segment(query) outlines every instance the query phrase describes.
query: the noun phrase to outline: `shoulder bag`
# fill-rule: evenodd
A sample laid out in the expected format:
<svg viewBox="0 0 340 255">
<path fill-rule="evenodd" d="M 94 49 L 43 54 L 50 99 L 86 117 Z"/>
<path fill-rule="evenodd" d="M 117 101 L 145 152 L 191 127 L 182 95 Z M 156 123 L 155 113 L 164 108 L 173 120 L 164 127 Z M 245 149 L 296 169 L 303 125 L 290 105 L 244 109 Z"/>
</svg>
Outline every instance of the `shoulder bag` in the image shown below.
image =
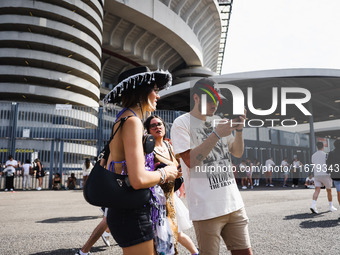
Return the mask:
<svg viewBox="0 0 340 255">
<path fill-rule="evenodd" d="M 123 175 L 117 174 L 106 169 L 100 165 L 101 158 L 108 153 L 103 150 L 100 154 L 97 161 L 90 174 L 84 186 L 83 193 L 85 200 L 92 205 L 97 206 L 111 208 L 133 209 L 137 209 L 142 207 L 150 201 L 151 195 L 150 189 L 139 189 L 137 190 L 133 189 L 129 183 L 127 175 Z M 114 136 L 127 119 L 132 116 L 128 116 L 121 119 L 119 126 L 115 132 L 111 137 L 108 143 L 109 144 Z M 106 150 L 109 148 L 106 145 Z"/>
</svg>

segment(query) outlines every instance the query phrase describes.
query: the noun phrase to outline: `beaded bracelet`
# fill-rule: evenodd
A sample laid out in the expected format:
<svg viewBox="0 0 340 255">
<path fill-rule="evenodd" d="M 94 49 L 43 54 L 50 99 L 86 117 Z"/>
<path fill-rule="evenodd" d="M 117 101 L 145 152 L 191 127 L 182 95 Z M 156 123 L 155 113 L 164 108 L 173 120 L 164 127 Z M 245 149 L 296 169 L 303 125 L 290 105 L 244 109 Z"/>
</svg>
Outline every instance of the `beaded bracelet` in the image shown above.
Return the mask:
<svg viewBox="0 0 340 255">
<path fill-rule="evenodd" d="M 161 175 L 161 179 L 160 184 L 164 184 L 166 180 L 166 176 L 167 178 L 164 168 L 159 168 L 161 169 L 156 170 L 159 171 Z"/>
</svg>

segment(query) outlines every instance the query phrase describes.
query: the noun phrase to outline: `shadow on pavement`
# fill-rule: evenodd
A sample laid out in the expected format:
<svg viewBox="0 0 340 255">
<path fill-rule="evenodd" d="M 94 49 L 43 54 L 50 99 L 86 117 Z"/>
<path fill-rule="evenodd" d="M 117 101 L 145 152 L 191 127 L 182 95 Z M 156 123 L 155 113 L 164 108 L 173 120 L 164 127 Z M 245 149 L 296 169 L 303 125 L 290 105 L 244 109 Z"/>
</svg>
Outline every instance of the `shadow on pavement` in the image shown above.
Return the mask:
<svg viewBox="0 0 340 255">
<path fill-rule="evenodd" d="M 314 221 L 310 220 L 301 222 L 300 225 L 301 228 L 323 228 L 338 227 L 340 225 L 340 221 L 339 223 L 338 219 L 333 219 L 335 220 L 328 220 L 318 221 Z"/>
<path fill-rule="evenodd" d="M 35 222 L 38 223 L 55 223 L 68 222 L 72 222 L 72 221 L 76 222 L 90 220 L 101 218 L 103 217 L 101 216 L 82 216 L 80 217 L 61 217 L 48 219 L 40 221 Z"/>
<path fill-rule="evenodd" d="M 289 215 L 285 216 L 284 220 L 288 220 L 301 219 L 307 219 L 318 218 L 322 216 L 322 215 L 326 213 L 327 212 L 322 212 L 317 214 L 309 213 L 305 213 Z"/>
<path fill-rule="evenodd" d="M 44 251 L 35 253 L 31 253 L 28 255 L 73 255 L 80 249 L 78 248 L 74 249 L 61 249 L 49 251 Z M 110 248 L 103 246 L 101 247 L 92 247 L 91 249 L 91 253 L 94 252 L 102 252 Z"/>
</svg>

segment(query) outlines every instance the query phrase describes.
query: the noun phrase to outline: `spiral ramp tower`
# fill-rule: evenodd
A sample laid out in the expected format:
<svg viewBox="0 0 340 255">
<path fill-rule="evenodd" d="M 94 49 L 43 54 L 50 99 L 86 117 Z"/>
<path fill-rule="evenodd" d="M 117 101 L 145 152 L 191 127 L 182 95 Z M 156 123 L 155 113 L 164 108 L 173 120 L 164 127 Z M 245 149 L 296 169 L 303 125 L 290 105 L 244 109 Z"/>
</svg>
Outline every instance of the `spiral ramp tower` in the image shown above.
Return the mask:
<svg viewBox="0 0 340 255">
<path fill-rule="evenodd" d="M 53 104 L 68 104 L 97 107 L 99 99 L 100 76 L 101 68 L 103 17 L 103 2 L 96 0 L 0 0 L 0 100 L 14 101 L 35 102 Z"/>
<path fill-rule="evenodd" d="M 0 0 L 0 7 L 0 153 L 0 162 L 4 162 L 9 154 L 22 161 L 28 158 L 39 157 L 43 163 L 45 168 L 53 172 L 79 168 L 86 157 L 92 158 L 97 155 L 99 122 L 98 117 L 99 108 L 100 84 L 104 6 L 104 0 Z"/>
</svg>

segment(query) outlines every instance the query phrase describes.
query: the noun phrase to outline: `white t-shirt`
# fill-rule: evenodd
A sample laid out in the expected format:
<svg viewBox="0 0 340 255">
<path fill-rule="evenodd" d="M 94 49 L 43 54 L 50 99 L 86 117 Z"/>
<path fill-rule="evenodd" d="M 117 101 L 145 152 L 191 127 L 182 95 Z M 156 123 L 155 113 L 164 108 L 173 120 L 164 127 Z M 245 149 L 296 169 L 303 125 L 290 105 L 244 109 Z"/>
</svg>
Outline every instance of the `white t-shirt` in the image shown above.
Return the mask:
<svg viewBox="0 0 340 255">
<path fill-rule="evenodd" d="M 305 181 L 308 182 L 314 182 L 314 178 L 313 177 L 311 178 L 308 176 Z"/>
<path fill-rule="evenodd" d="M 283 160 L 281 163 L 282 168 L 284 172 L 288 172 L 289 170 L 289 165 L 290 165 L 287 161 Z"/>
<path fill-rule="evenodd" d="M 246 164 L 245 163 L 241 163 L 239 164 L 240 172 L 245 173 L 245 172 L 249 172 L 249 170 Z"/>
<path fill-rule="evenodd" d="M 218 141 L 214 148 L 203 161 L 201 165 L 189 169 L 181 158 L 181 163 L 187 198 L 190 217 L 191 220 L 205 220 L 225 215 L 238 210 L 244 207 L 243 201 L 234 178 L 232 166 L 229 160 L 229 150 L 235 138 L 232 135 L 222 138 L 222 141 Z M 175 120 L 171 129 L 171 137 L 175 154 L 179 154 L 188 150 L 196 148 L 199 145 L 210 135 L 213 130 L 211 121 L 215 118 L 220 118 L 216 116 L 208 118 L 206 122 L 194 117 L 188 112 Z"/>
<path fill-rule="evenodd" d="M 275 166 L 275 164 L 273 160 L 269 159 L 267 160 L 266 160 L 265 164 L 266 166 L 266 170 L 269 171 L 273 171 L 273 166 Z"/>
<path fill-rule="evenodd" d="M 314 176 L 327 175 L 328 175 L 327 171 L 327 167 L 326 162 L 327 155 L 324 151 L 320 150 L 319 150 L 313 154 L 311 160 L 314 165 L 315 163 L 314 170 Z"/>
<path fill-rule="evenodd" d="M 88 176 L 90 173 L 93 167 L 92 163 L 90 163 L 90 167 L 88 168 L 86 168 L 85 162 L 82 167 L 83 175 L 84 176 Z"/>
<path fill-rule="evenodd" d="M 5 164 L 7 171 L 7 176 L 11 176 L 15 173 L 15 169 L 16 168 L 12 167 L 18 165 L 18 162 L 17 161 L 13 159 L 14 160 L 7 160 Z M 8 165 L 12 165 L 13 166 L 8 166 Z"/>
<path fill-rule="evenodd" d="M 23 174 L 25 175 L 29 175 L 29 170 L 31 166 L 31 164 L 29 163 L 24 163 L 26 164 L 22 165 L 23 169 Z"/>
<path fill-rule="evenodd" d="M 299 161 L 295 161 L 295 159 L 292 163 L 293 167 L 295 168 L 299 168 L 301 166 L 301 162 Z"/>
</svg>

